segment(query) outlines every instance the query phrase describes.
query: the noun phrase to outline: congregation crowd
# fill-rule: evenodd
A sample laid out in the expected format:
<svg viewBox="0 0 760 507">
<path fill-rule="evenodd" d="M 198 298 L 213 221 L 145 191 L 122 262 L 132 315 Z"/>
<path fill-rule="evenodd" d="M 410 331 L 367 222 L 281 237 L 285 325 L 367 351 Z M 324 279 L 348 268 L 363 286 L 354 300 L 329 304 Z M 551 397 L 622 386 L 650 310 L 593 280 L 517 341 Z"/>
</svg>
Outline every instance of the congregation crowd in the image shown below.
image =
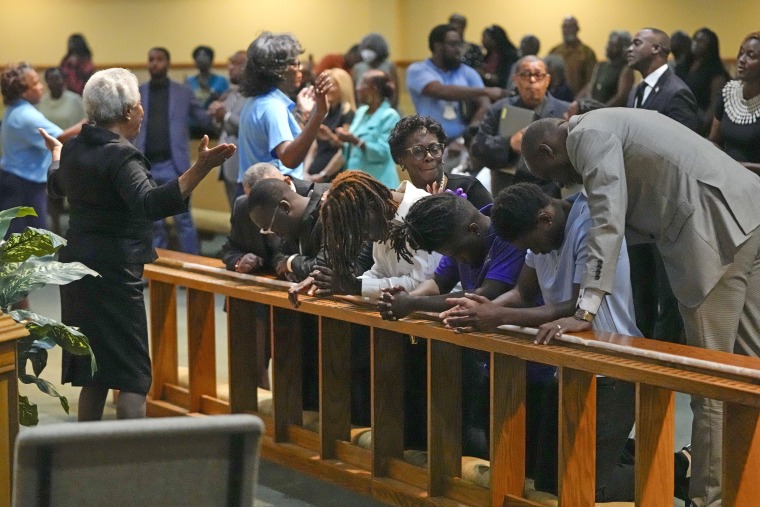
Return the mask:
<svg viewBox="0 0 760 507">
<path fill-rule="evenodd" d="M 428 33 L 429 58 L 410 64 L 403 75 L 415 112 L 399 110 L 399 73 L 382 34 L 369 34 L 347 51 L 304 62 L 300 42 L 291 34 L 265 32 L 228 59 L 229 80 L 213 72 L 214 49 L 199 45 L 192 53 L 198 72 L 182 84 L 168 78 L 172 55 L 165 47 L 153 47 L 148 54 L 149 82 L 138 85 L 135 75 L 121 68 L 95 72 L 85 38 L 74 34 L 60 67 L 45 70 L 46 94 L 36 71 L 27 64 L 9 65 L 2 73 L 2 96 L 7 108 L 1 124 L 0 209 L 32 205 L 38 215 L 16 220 L 8 234 L 48 225 L 47 207 L 55 230 L 65 197 L 70 215 L 61 260 L 80 261 L 99 273 L 61 288 L 62 319 L 88 336 L 100 368 L 93 376 L 88 357 L 64 355 L 64 381 L 83 387 L 79 402 L 79 420 L 100 419 L 108 390 L 119 388 L 118 417 L 143 417 L 151 378 L 142 277 L 144 264 L 156 260 L 155 248 L 171 245 L 164 219 L 172 216 L 178 250 L 198 254 L 198 235 L 189 212 L 191 191 L 217 166 L 231 207 L 231 228 L 221 254 L 227 269 L 242 273 L 267 273 L 294 282 L 289 294 L 294 307 L 303 296 L 357 295 L 376 300 L 381 317 L 395 321 L 418 311 L 439 312 L 445 326 L 458 332 L 487 331 L 505 324 L 539 328 L 534 342 L 544 345 L 560 334 L 594 329 L 758 357 L 760 347 L 760 33 L 748 34 L 738 49 L 733 80 L 721 60 L 717 34 L 708 29 L 669 35 L 654 27 L 610 33 L 603 62 L 579 39 L 579 21 L 569 16 L 562 21 L 562 42 L 540 58 L 540 40 L 528 34 L 515 46 L 501 26 L 491 25 L 482 32 L 482 46 L 465 40 L 466 18 L 456 13 Z M 633 501 L 635 385 L 615 378 L 597 378 L 596 501 Z M 693 395 L 692 444 L 674 455 L 677 497 L 698 506 L 721 505 L 722 403 Z M 558 385 L 554 367 L 529 362 L 526 380 L 526 470 L 540 490 L 557 493 Z M 489 459 L 489 355 L 465 348 L 462 355 L 462 453 Z M 426 348 L 410 338 L 405 351 L 405 447 L 426 449 Z M 352 424 L 370 424 L 369 336 L 366 327 L 351 325 Z M 316 325 L 304 327 L 304 409 L 318 408 Z M 190 160 L 190 135 L 201 138 L 197 156 Z M 256 366 L 261 386 L 268 388 L 265 362 Z M 208 137 L 220 138 L 212 149 Z"/>
</svg>

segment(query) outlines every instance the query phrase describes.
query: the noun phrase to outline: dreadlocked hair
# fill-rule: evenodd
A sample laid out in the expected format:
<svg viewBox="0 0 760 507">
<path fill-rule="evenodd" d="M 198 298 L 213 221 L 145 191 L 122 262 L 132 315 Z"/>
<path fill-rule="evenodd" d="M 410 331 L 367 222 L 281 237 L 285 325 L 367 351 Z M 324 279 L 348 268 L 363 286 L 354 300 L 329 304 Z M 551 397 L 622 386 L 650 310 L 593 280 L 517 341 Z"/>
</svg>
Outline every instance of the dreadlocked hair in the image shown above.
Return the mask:
<svg viewBox="0 0 760 507">
<path fill-rule="evenodd" d="M 369 210 L 375 210 L 384 218 L 382 226 L 383 238 L 389 235 L 389 223 L 399 206 L 393 199 L 391 191 L 383 184 L 365 172 L 359 171 L 347 171 L 339 174 L 333 181 L 320 208 L 320 217 L 322 222 L 326 259 L 338 278 L 353 276 L 352 264 L 359 254 L 364 243 L 365 233 L 369 228 Z"/>
<path fill-rule="evenodd" d="M 470 218 L 477 209 L 467 200 L 450 193 L 442 193 L 424 197 L 413 204 L 400 225 L 395 225 L 391 228 L 389 241 L 398 258 L 411 263 L 413 252 L 420 249 L 429 252 L 437 251 L 443 246 L 450 242 L 457 230 L 457 224 Z"/>
</svg>

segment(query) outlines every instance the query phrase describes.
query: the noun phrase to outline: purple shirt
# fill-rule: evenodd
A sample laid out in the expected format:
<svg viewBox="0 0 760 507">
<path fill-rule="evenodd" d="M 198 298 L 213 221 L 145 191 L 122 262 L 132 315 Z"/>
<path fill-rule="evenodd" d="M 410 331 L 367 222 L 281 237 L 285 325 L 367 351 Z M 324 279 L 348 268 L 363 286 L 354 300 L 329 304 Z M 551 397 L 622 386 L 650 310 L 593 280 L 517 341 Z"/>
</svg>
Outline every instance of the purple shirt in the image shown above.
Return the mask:
<svg viewBox="0 0 760 507">
<path fill-rule="evenodd" d="M 518 277 L 524 263 L 526 251 L 519 249 L 498 237 L 492 224 L 485 238 L 488 248 L 488 253 L 483 263 L 478 265 L 474 265 L 460 262 L 451 257 L 443 256 L 435 272 L 436 276 L 448 282 L 453 286 L 460 281 L 465 291 L 473 291 L 481 286 L 486 279 L 498 281 L 512 286 L 516 285 Z M 489 217 L 493 205 L 489 204 L 479 211 Z"/>
</svg>

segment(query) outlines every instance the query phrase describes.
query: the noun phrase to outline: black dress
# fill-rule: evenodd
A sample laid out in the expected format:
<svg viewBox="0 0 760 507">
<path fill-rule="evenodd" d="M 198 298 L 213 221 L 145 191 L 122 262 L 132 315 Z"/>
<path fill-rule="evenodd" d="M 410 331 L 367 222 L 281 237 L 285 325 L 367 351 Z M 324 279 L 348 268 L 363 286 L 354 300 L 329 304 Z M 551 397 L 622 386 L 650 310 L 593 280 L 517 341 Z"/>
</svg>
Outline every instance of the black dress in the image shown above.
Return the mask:
<svg viewBox="0 0 760 507">
<path fill-rule="evenodd" d="M 724 150 L 731 157 L 740 162 L 760 163 L 760 98 L 755 97 L 746 102 L 742 96 L 742 86 L 740 81 L 730 81 L 724 88 L 716 105 L 715 117 L 720 123 L 721 134 Z M 732 104 L 731 111 L 727 113 L 725 104 L 727 100 Z"/>
<path fill-rule="evenodd" d="M 81 262 L 99 273 L 100 277 L 88 277 L 61 287 L 61 305 L 62 319 L 65 324 L 79 327 L 89 340 L 97 363 L 97 372 L 92 376 L 89 357 L 72 355 L 64 352 L 62 382 L 80 386 L 97 386 L 144 394 L 148 392 L 152 381 L 142 280 L 143 266 L 157 257 L 152 245 L 152 221 L 187 211 L 187 201 L 182 199 L 177 180 L 158 187 L 149 174 L 149 164 L 140 152 L 121 136 L 101 128 L 84 125 L 81 134 L 64 145 L 60 163 L 51 165 L 47 186 L 51 194 L 68 197 L 71 211 L 66 245 L 58 254 L 62 262 Z"/>
</svg>

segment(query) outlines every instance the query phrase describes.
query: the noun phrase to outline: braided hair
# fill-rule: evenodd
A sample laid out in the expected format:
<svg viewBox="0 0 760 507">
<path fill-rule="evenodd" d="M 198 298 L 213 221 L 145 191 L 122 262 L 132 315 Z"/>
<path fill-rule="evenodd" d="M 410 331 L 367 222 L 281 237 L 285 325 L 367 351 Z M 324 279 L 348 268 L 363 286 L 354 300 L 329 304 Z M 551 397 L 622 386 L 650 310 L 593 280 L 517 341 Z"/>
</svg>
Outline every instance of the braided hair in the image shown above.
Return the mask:
<svg viewBox="0 0 760 507">
<path fill-rule="evenodd" d="M 383 238 L 389 235 L 389 221 L 393 219 L 398 206 L 388 188 L 370 175 L 361 171 L 347 171 L 340 174 L 333 180 L 320 209 L 326 258 L 338 278 L 353 276 L 352 264 L 359 254 L 366 237 L 365 233 L 370 227 L 369 211 L 374 210 L 384 218 L 382 226 Z"/>
<path fill-rule="evenodd" d="M 469 201 L 450 193 L 442 193 L 423 197 L 412 205 L 401 225 L 395 225 L 391 228 L 389 241 L 398 258 L 412 263 L 412 252 L 420 249 L 429 252 L 437 251 L 442 247 L 452 242 L 458 231 L 457 225 L 471 218 L 477 211 Z"/>
</svg>

